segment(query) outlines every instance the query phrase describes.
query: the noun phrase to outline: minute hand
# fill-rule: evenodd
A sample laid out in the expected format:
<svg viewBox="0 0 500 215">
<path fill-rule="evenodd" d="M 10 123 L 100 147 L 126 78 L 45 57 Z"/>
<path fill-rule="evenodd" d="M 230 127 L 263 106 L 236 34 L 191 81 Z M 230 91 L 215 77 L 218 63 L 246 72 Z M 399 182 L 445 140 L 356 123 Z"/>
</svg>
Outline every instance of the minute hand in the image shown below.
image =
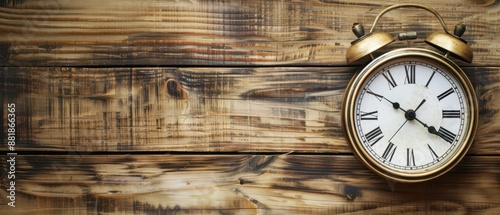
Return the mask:
<svg viewBox="0 0 500 215">
<path fill-rule="evenodd" d="M 379 94 L 375 93 L 370 90 L 368 90 L 367 93 L 371 94 L 379 98 L 381 98 L 387 101 L 392 104 L 394 109 L 399 109 L 403 111 L 404 112 L 405 112 L 407 111 L 402 108 L 401 108 L 399 103 L 397 102 L 393 102 L 388 99 L 385 97 Z"/>
</svg>

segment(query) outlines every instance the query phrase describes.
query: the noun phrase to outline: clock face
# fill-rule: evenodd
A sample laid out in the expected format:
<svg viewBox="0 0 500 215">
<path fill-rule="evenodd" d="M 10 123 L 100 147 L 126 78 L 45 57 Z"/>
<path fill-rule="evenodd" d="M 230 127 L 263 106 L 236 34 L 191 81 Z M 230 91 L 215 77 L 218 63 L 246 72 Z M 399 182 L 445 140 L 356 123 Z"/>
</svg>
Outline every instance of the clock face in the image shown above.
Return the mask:
<svg viewBox="0 0 500 215">
<path fill-rule="evenodd" d="M 352 86 L 354 90 L 350 100 L 349 112 L 351 121 L 348 125 L 354 133 L 354 147 L 369 167 L 382 174 L 396 179 L 400 176 L 409 180 L 413 177 L 419 180 L 426 177 L 434 177 L 442 173 L 456 164 L 466 152 L 471 142 L 476 120 L 474 113 L 476 104 L 472 94 L 470 85 L 465 76 L 456 77 L 461 71 L 456 71 L 457 67 L 448 66 L 445 62 L 434 57 L 405 54 L 397 57 L 387 57 L 366 67 Z"/>
</svg>

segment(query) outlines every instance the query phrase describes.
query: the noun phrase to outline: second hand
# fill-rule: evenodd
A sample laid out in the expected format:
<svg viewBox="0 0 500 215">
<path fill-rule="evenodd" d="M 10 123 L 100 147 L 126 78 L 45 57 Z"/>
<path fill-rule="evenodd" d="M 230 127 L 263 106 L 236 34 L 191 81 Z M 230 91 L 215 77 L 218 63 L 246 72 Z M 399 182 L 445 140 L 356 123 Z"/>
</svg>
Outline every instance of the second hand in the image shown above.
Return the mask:
<svg viewBox="0 0 500 215">
<path fill-rule="evenodd" d="M 407 119 L 400 127 L 393 135 L 389 140 L 389 143 L 393 138 L 402 128 L 408 121 Z"/>
</svg>

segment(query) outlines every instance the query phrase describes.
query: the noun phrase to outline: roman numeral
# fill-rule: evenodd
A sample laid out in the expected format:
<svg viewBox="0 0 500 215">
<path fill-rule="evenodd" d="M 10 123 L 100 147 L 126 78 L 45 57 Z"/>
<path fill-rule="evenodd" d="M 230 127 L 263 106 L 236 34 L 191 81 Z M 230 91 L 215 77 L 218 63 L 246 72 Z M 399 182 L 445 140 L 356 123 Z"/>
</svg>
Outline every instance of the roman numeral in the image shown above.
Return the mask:
<svg viewBox="0 0 500 215">
<path fill-rule="evenodd" d="M 395 152 L 397 148 L 398 147 L 393 144 L 394 143 L 389 142 L 389 144 L 382 155 L 382 157 L 386 160 L 391 161 Z"/>
<path fill-rule="evenodd" d="M 412 148 L 407 148 L 407 166 L 415 166 L 415 161 L 414 152 Z"/>
<path fill-rule="evenodd" d="M 406 73 L 405 84 L 415 84 L 415 73 L 416 65 L 404 65 L 405 71 Z"/>
<path fill-rule="evenodd" d="M 460 118 L 460 110 L 442 110 L 442 118 Z"/>
<path fill-rule="evenodd" d="M 428 86 L 433 78 L 436 72 L 437 71 L 433 71 L 433 72 L 430 77 L 425 86 L 425 87 L 429 87 Z"/>
<path fill-rule="evenodd" d="M 452 88 L 451 88 L 447 90 L 441 94 L 437 96 L 438 100 L 442 100 L 443 99 L 454 92 Z"/>
<path fill-rule="evenodd" d="M 397 86 L 397 85 L 392 75 L 389 70 L 386 71 L 382 73 L 383 76 L 387 81 L 389 85 L 389 89 L 391 89 Z"/>
<path fill-rule="evenodd" d="M 429 144 L 427 144 L 428 148 L 430 151 L 431 155 L 434 161 L 435 160 L 439 160 L 439 158 L 437 154 L 436 153 Z"/>
<path fill-rule="evenodd" d="M 366 112 L 361 111 L 360 117 L 361 115 L 361 120 L 377 120 L 378 118 L 378 111 Z"/>
<path fill-rule="evenodd" d="M 438 132 L 438 136 L 445 140 L 447 142 L 451 144 L 454 140 L 456 136 L 456 134 L 454 134 L 448 130 L 442 127 L 440 127 Z"/>
<path fill-rule="evenodd" d="M 365 137 L 370 144 L 371 142 L 371 146 L 375 145 L 379 140 L 383 138 L 383 134 L 380 128 L 381 127 L 378 127 L 374 129 L 366 134 Z"/>
<path fill-rule="evenodd" d="M 368 89 L 367 92 L 368 93 L 375 96 L 379 101 L 383 101 L 382 100 L 384 97 L 383 96 L 373 92 L 372 91 Z"/>
</svg>

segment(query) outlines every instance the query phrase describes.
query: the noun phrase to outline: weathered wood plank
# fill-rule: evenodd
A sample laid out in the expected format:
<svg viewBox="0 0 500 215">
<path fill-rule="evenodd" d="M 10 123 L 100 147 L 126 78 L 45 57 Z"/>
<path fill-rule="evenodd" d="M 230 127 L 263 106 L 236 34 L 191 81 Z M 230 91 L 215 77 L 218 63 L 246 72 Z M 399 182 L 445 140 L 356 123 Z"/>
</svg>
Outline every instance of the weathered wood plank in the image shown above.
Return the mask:
<svg viewBox="0 0 500 215">
<path fill-rule="evenodd" d="M 410 184 L 394 184 L 375 175 L 364 167 L 352 156 L 262 155 L 124 155 L 102 156 L 74 154 L 51 156 L 16 156 L 16 208 L 8 207 L 6 198 L 0 198 L 0 209 L 7 214 L 21 214 L 128 213 L 146 214 L 171 213 L 187 214 L 198 213 L 218 214 L 222 213 L 305 214 L 372 213 L 378 214 L 424 213 L 475 213 L 496 214 L 500 213 L 500 168 L 500 158 L 496 156 L 468 156 L 453 170 L 441 177 L 424 183 Z M 0 189 L 0 196 L 7 196 L 6 189 Z M 5 166 L 2 166 L 2 175 L 5 175 Z"/>
<path fill-rule="evenodd" d="M 268 152 L 345 153 L 351 152 L 345 143 L 340 125 L 340 110 L 344 89 L 356 69 L 352 67 L 280 68 L 53 68 L 0 68 L 0 79 L 4 108 L 9 103 L 15 103 L 17 108 L 17 141 L 16 150 L 29 151 L 171 151 L 194 152 Z M 498 112 L 500 104 L 500 67 L 467 67 L 466 71 L 474 83 L 480 103 L 480 121 L 476 140 L 471 149 L 472 154 L 500 155 L 500 121 Z"/>
<path fill-rule="evenodd" d="M 378 12 L 388 6 L 400 2 L 395 0 L 357 1 L 344 0 L 338 1 L 256 1 L 252 0 L 234 1 L 176 1 L 97 0 L 76 1 L 60 0 L 24 0 L 20 1 L 3 1 L 0 10 L 0 64 L 18 66 L 98 66 L 121 65 L 288 65 L 345 65 L 345 51 L 355 37 L 351 32 L 351 23 L 360 22 L 369 28 Z M 468 29 L 464 36 L 474 50 L 474 65 L 500 66 L 500 39 L 498 35 L 500 23 L 500 7 L 497 1 L 491 0 L 477 1 L 462 0 L 458 1 L 419 1 L 419 3 L 430 5 L 440 13 L 451 30 L 458 21 L 465 21 Z M 412 9 L 403 9 L 391 12 L 384 16 L 379 29 L 394 34 L 404 31 L 417 31 L 421 33 L 421 39 L 433 32 L 442 30 L 434 16 L 422 10 Z"/>
</svg>

